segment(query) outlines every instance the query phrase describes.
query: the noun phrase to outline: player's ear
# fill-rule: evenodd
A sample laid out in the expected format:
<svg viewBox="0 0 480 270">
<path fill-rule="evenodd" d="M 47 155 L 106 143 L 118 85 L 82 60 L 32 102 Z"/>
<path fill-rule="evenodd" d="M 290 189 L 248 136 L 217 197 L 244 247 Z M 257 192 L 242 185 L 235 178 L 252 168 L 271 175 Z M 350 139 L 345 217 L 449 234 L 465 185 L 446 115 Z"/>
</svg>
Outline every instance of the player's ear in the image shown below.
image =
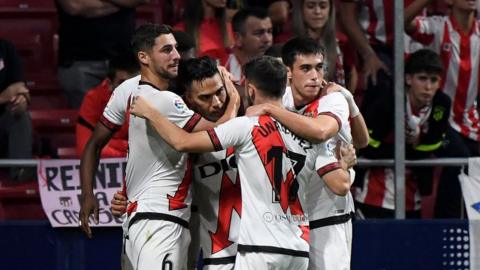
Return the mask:
<svg viewBox="0 0 480 270">
<path fill-rule="evenodd" d="M 253 84 L 248 81 L 245 81 L 245 86 L 247 93 L 248 96 L 251 101 L 253 101 L 255 99 L 256 93 L 256 88 Z"/>
<path fill-rule="evenodd" d="M 412 81 L 413 77 L 412 74 L 405 74 L 405 83 L 407 86 L 411 86 Z"/>
<path fill-rule="evenodd" d="M 291 68 L 287 66 L 287 80 L 289 83 L 292 77 L 292 72 Z"/>
<path fill-rule="evenodd" d="M 148 65 L 149 63 L 149 57 L 147 53 L 143 51 L 139 51 L 137 54 L 137 57 L 141 64 L 143 64 Z"/>
</svg>

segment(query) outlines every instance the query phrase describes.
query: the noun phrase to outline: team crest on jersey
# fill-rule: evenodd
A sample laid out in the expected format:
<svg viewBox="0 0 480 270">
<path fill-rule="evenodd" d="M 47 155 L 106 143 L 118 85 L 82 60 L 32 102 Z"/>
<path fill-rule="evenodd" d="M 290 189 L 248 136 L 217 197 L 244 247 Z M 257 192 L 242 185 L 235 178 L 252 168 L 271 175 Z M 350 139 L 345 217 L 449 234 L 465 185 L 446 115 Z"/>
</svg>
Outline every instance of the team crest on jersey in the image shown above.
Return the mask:
<svg viewBox="0 0 480 270">
<path fill-rule="evenodd" d="M 452 47 L 451 43 L 446 43 L 444 44 L 443 45 L 442 50 L 448 52 L 452 51 L 451 50 L 451 46 Z"/>
<path fill-rule="evenodd" d="M 444 118 L 445 108 L 442 106 L 435 106 L 433 112 L 433 116 L 434 120 L 438 122 L 439 121 Z"/>
<path fill-rule="evenodd" d="M 182 99 L 175 99 L 174 102 L 175 107 L 180 110 L 186 110 L 187 106 L 186 105 Z"/>
</svg>

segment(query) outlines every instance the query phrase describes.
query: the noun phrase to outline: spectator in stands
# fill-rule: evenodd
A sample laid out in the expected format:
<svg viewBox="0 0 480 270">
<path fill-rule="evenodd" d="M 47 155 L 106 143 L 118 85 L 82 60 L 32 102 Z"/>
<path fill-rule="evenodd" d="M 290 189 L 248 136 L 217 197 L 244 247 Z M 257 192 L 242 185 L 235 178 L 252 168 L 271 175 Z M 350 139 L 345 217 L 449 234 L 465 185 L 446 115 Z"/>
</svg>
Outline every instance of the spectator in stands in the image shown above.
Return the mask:
<svg viewBox="0 0 480 270">
<path fill-rule="evenodd" d="M 13 44 L 6 40 L 0 39 L 0 142 L 0 154 L 3 158 L 16 159 L 27 159 L 32 157 L 32 126 L 31 119 L 28 112 L 28 107 L 30 100 L 29 90 L 25 86 L 21 61 Z M 23 168 L 10 170 L 11 178 L 15 180 L 23 180 L 27 177 L 33 176 L 28 169 Z"/>
<path fill-rule="evenodd" d="M 235 81 L 240 82 L 242 79 L 242 65 L 255 57 L 263 55 L 268 48 L 272 45 L 272 23 L 266 10 L 258 8 L 251 8 L 238 11 L 232 19 L 232 27 L 234 34 L 234 46 L 230 55 L 224 65 L 227 70 L 232 74 Z"/>
<path fill-rule="evenodd" d="M 184 21 L 176 25 L 175 29 L 184 31 L 194 38 L 197 50 L 197 56 L 201 56 L 208 55 L 222 63 L 226 60 L 227 54 L 226 49 L 231 47 L 232 41 L 232 33 L 230 24 L 226 18 L 226 1 L 222 0 L 186 0 L 184 15 Z"/>
<path fill-rule="evenodd" d="M 440 54 L 444 65 L 448 69 L 444 71 L 442 89 L 451 99 L 453 103 L 449 122 L 450 126 L 447 131 L 446 136 L 448 143 L 445 147 L 443 155 L 450 157 L 471 157 L 480 155 L 480 117 L 478 109 L 479 88 L 478 71 L 480 67 L 480 33 L 479 22 L 475 19 L 476 13 L 476 1 L 448 1 L 452 10 L 450 16 L 421 17 L 414 18 L 430 1 L 426 0 L 416 0 L 405 11 L 405 17 L 406 29 L 412 38 Z M 435 209 L 435 216 L 441 218 L 461 218 L 463 204 L 461 194 L 460 184 L 458 180 L 459 167 L 445 167 L 443 171 L 439 184 Z"/>
<path fill-rule="evenodd" d="M 333 0 L 302 0 L 294 3 L 293 8 L 293 28 L 295 36 L 307 36 L 319 42 L 326 50 L 326 61 L 327 67 L 325 75 L 328 81 L 333 81 L 341 85 L 346 86 L 345 78 L 344 61 L 343 53 L 340 49 L 336 35 L 335 8 Z M 352 64 L 348 74 L 351 74 L 350 83 L 347 88 L 354 90 L 356 86 L 356 69 Z"/>
<path fill-rule="evenodd" d="M 79 111 L 78 121 L 76 127 L 77 155 L 81 156 L 84 148 L 94 129 L 101 117 L 104 109 L 109 100 L 113 90 L 124 81 L 138 74 L 139 70 L 139 66 L 135 57 L 131 54 L 120 55 L 110 61 L 108 75 L 100 84 L 86 93 Z M 128 125 L 126 121 L 125 124 L 115 133 L 107 144 L 103 148 L 100 155 L 102 158 L 113 157 L 124 157 L 127 155 L 128 143 Z"/>
<path fill-rule="evenodd" d="M 59 81 L 72 108 L 79 108 L 85 92 L 97 85 L 107 76 L 108 66 L 108 60 L 122 52 L 129 50 L 129 42 L 135 28 L 135 7 L 149 0 L 92 0 L 88 1 L 76 0 L 55 0 L 58 12 L 59 24 L 59 70 Z"/>
<path fill-rule="evenodd" d="M 422 49 L 412 54 L 406 62 L 405 67 L 406 112 L 405 116 L 406 138 L 406 159 L 418 159 L 430 157 L 432 153 L 441 148 L 447 128 L 451 102 L 449 97 L 439 90 L 441 83 L 441 75 L 443 71 L 443 64 L 438 54 L 430 50 Z M 365 173 L 357 173 L 358 178 L 355 182 L 355 196 L 358 212 L 367 218 L 394 218 L 394 172 L 392 168 L 377 167 L 368 169 Z M 361 151 L 361 155 L 373 159 L 393 159 L 394 151 L 394 109 L 391 105 L 394 97 L 392 92 L 389 96 L 391 101 L 378 99 L 370 103 L 370 107 L 363 112 L 370 134 L 369 146 Z M 421 195 L 431 195 L 433 170 L 430 166 L 425 168 L 406 168 L 406 218 L 420 218 Z"/>
</svg>

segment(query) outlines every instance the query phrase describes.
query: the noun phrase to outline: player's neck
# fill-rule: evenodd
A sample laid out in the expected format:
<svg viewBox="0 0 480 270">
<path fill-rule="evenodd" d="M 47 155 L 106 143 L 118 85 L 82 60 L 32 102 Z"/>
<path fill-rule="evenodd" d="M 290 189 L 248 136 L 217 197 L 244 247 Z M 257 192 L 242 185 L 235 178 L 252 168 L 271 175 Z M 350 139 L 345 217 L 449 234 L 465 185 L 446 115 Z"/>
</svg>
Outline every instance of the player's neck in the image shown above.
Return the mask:
<svg viewBox="0 0 480 270">
<path fill-rule="evenodd" d="M 165 90 L 167 89 L 169 84 L 169 80 L 162 77 L 160 77 L 154 74 L 148 69 L 142 69 L 141 74 L 141 81 L 144 81 L 149 83 L 155 86 L 159 89 Z"/>
<path fill-rule="evenodd" d="M 269 104 L 273 106 L 282 107 L 283 107 L 282 100 L 280 99 L 275 99 L 258 96 L 255 99 L 254 105 L 265 104 Z"/>
</svg>

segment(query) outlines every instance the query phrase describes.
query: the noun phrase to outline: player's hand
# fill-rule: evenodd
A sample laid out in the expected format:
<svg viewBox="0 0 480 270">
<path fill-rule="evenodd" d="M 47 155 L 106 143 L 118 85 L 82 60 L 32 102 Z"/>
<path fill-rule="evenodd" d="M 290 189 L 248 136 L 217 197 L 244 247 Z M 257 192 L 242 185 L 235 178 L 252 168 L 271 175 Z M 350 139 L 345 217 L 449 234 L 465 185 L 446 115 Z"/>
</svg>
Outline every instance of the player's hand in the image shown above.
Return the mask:
<svg viewBox="0 0 480 270">
<path fill-rule="evenodd" d="M 384 70 L 389 75 L 389 71 L 387 67 L 378 57 L 374 52 L 370 52 L 364 60 L 362 71 L 364 78 L 365 83 L 367 83 L 369 78 L 371 78 L 373 86 L 377 84 L 377 74 L 379 70 Z"/>
<path fill-rule="evenodd" d="M 99 208 L 98 203 L 96 199 L 93 194 L 82 194 L 81 197 L 81 202 L 80 200 L 81 207 L 79 217 L 79 225 L 82 230 L 87 236 L 88 238 L 92 238 L 92 233 L 91 229 L 89 225 L 89 218 L 92 213 L 93 213 L 93 219 L 95 224 L 99 224 Z"/>
<path fill-rule="evenodd" d="M 224 66 L 218 65 L 217 67 L 220 75 L 223 81 L 225 77 L 227 79 L 228 79 L 233 82 L 238 83 L 240 82 L 236 82 L 233 76 Z"/>
<path fill-rule="evenodd" d="M 253 116 L 269 115 L 269 105 L 267 104 L 257 104 L 259 105 L 255 105 L 249 106 L 246 110 L 245 115 L 250 117 Z"/>
<path fill-rule="evenodd" d="M 322 81 L 321 95 L 327 95 L 331 93 L 338 92 L 343 91 L 341 90 L 345 89 L 344 87 L 334 82 L 328 82 L 324 80 L 325 81 Z"/>
<path fill-rule="evenodd" d="M 148 118 L 149 113 L 154 109 L 150 103 L 149 103 L 145 97 L 139 96 L 133 96 L 130 108 L 130 113 L 135 116 L 143 118 Z"/>
<path fill-rule="evenodd" d="M 111 201 L 111 207 L 112 213 L 114 216 L 121 217 L 126 211 L 128 203 L 127 197 L 123 195 L 121 191 L 117 191 Z"/>
<path fill-rule="evenodd" d="M 230 100 L 230 102 L 234 102 L 235 106 L 235 112 L 237 112 L 240 107 L 241 98 L 233 81 L 233 75 L 227 71 L 224 67 L 220 66 L 218 66 L 219 72 L 227 94 Z"/>
<path fill-rule="evenodd" d="M 337 156 L 338 160 L 342 160 L 342 162 L 344 162 L 347 167 L 347 169 L 349 169 L 357 164 L 357 155 L 355 149 L 355 147 L 353 147 L 353 144 L 344 144 L 338 141 L 336 151 L 337 149 Z"/>
</svg>

